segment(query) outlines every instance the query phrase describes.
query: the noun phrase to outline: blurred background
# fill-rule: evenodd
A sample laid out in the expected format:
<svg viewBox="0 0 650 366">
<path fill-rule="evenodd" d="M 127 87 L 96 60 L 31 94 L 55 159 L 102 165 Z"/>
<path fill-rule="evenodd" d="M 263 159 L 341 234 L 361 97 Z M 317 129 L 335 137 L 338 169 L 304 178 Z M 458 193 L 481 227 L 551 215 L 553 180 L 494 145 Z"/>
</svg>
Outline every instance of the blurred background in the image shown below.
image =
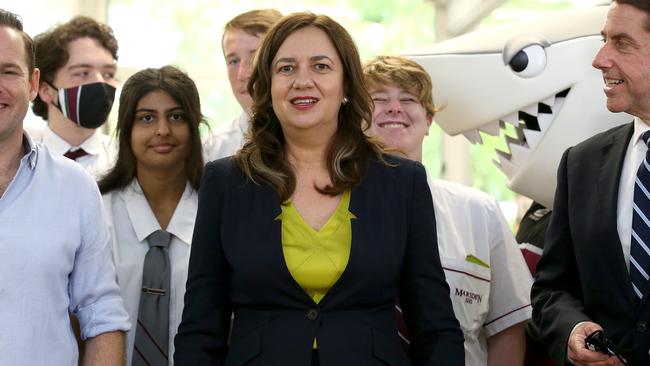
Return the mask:
<svg viewBox="0 0 650 366">
<path fill-rule="evenodd" d="M 285 14 L 298 11 L 310 11 L 329 15 L 347 28 L 354 38 L 364 61 L 380 54 L 393 54 L 430 44 L 481 28 L 540 17 L 552 17 L 553 13 L 576 7 L 587 7 L 603 1 L 595 0 L 312 0 L 256 0 L 234 1 L 196 0 L 3 0 L 0 6 L 23 17 L 25 30 L 33 36 L 78 14 L 90 16 L 111 25 L 119 42 L 118 80 L 122 83 L 133 73 L 143 68 L 173 64 L 186 71 L 196 82 L 200 92 L 203 112 L 212 127 L 228 122 L 242 112 L 230 90 L 220 43 L 224 24 L 239 13 L 257 8 L 276 8 Z M 433 176 L 456 181 L 488 192 L 499 200 L 509 221 L 516 222 L 517 210 L 517 196 L 506 187 L 506 177 L 493 166 L 494 148 L 504 143 L 502 138 L 484 139 L 485 145 L 471 145 L 462 137 L 448 137 L 434 124 L 425 142 L 424 161 Z M 109 123 L 109 131 L 115 120 L 118 106 L 114 106 Z M 28 123 L 43 123 L 38 117 L 28 116 Z"/>
</svg>

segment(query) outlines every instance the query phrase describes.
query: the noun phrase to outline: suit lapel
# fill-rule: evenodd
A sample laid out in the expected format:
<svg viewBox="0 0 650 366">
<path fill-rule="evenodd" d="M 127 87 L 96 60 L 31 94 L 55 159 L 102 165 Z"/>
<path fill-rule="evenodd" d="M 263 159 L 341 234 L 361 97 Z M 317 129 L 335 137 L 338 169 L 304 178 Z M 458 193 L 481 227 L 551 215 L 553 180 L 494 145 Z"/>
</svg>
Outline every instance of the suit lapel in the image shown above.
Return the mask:
<svg viewBox="0 0 650 366">
<path fill-rule="evenodd" d="M 605 244 L 600 246 L 604 258 L 611 258 L 614 265 L 612 269 L 616 282 L 622 285 L 628 301 L 634 304 L 634 296 L 617 229 L 617 218 L 618 194 L 622 168 L 628 144 L 633 132 L 633 123 L 617 130 L 611 134 L 601 149 L 598 186 L 596 196 L 598 200 L 597 210 L 599 219 L 596 224 L 600 227 L 598 241 Z"/>
<path fill-rule="evenodd" d="M 343 272 L 337 281 L 329 290 L 319 304 L 325 306 L 333 305 L 343 297 L 346 291 L 354 291 L 354 287 L 359 285 L 354 281 L 358 280 L 359 272 L 363 270 L 359 262 L 363 257 L 361 253 L 368 250 L 367 245 L 377 230 L 370 227 L 371 223 L 367 216 L 376 209 L 375 204 L 372 198 L 372 189 L 373 179 L 369 177 L 377 173 L 377 163 L 372 160 L 369 164 L 366 176 L 359 185 L 352 189 L 350 198 L 349 211 L 357 217 L 351 221 L 352 236 L 349 260 Z"/>
<path fill-rule="evenodd" d="M 358 219 L 351 219 L 351 234 L 350 253 L 347 265 L 338 279 L 321 300 L 319 305 L 326 306 L 336 299 L 336 294 L 344 291 L 347 286 L 348 278 L 354 271 L 353 267 L 355 266 L 359 251 L 359 246 L 363 244 L 357 238 L 365 236 L 359 232 L 362 228 Z M 357 207 L 360 200 L 364 201 L 359 197 L 365 195 L 365 190 L 362 183 L 361 185 L 356 187 L 351 191 L 349 207 L 348 210 L 358 218 L 360 217 Z"/>
<path fill-rule="evenodd" d="M 263 235 L 256 242 L 260 244 L 256 252 L 263 256 L 263 258 L 271 258 L 270 260 L 264 259 L 268 263 L 273 263 L 275 268 L 271 273 L 277 276 L 277 281 L 274 285 L 290 294 L 293 299 L 297 299 L 300 303 L 314 305 L 313 300 L 294 278 L 291 274 L 287 266 L 282 245 L 282 222 L 278 217 L 281 213 L 280 201 L 276 192 L 266 185 L 261 185 L 256 187 L 253 201 L 258 209 L 261 211 L 261 222 L 267 222 L 270 226 L 270 230 L 257 230 L 258 235 Z"/>
</svg>

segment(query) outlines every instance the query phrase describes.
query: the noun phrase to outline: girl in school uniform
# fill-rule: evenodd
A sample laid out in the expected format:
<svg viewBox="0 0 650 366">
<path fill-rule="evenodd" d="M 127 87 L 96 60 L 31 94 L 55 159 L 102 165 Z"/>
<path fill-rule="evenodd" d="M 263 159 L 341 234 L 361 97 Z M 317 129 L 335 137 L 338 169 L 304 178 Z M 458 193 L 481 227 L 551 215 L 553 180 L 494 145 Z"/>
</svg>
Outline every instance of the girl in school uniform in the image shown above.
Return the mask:
<svg viewBox="0 0 650 366">
<path fill-rule="evenodd" d="M 199 127 L 204 118 L 201 113 L 199 95 L 194 82 L 184 73 L 170 65 L 159 69 L 145 69 L 135 74 L 127 80 L 121 93 L 118 118 L 119 151 L 116 166 L 98 183 L 104 199 L 107 222 L 111 232 L 113 256 L 117 270 L 118 281 L 132 325 L 126 341 L 127 365 L 172 365 L 173 339 L 181 319 L 193 230 L 198 203 L 198 191 L 203 164 Z"/>
</svg>

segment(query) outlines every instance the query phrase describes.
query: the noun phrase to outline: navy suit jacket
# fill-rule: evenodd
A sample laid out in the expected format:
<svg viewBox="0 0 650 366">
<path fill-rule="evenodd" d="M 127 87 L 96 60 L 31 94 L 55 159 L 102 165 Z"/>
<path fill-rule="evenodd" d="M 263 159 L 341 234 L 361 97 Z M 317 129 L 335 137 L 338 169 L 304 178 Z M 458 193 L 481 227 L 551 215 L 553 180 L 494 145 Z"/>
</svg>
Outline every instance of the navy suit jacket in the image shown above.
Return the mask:
<svg viewBox="0 0 650 366">
<path fill-rule="evenodd" d="M 215 161 L 206 166 L 199 194 L 199 205 L 192 246 L 183 319 L 175 340 L 175 365 L 223 365 L 310 366 L 314 338 L 317 338 L 320 364 L 325 366 L 366 365 L 463 365 L 463 337 L 451 306 L 449 291 L 439 259 L 432 202 L 423 167 L 419 163 L 388 157 L 396 166 L 392 168 L 374 161 L 369 164 L 365 179 L 351 191 L 350 211 L 357 217 L 352 222 L 352 245 L 348 264 L 341 277 L 317 305 L 296 281 L 286 267 L 281 241 L 280 201 L 276 193 L 267 186 L 249 182 L 231 158 Z M 399 296 L 412 338 L 410 356 L 405 354 L 397 335 L 394 305 Z M 231 310 L 234 314 L 232 334 L 229 341 Z"/>
<path fill-rule="evenodd" d="M 566 151 L 560 163 L 554 207 L 542 257 L 538 265 L 536 279 L 532 289 L 533 319 L 558 366 L 565 363 L 568 337 L 574 326 L 581 321 L 592 321 L 601 325 L 605 332 L 634 365 L 649 365 L 650 331 L 650 305 L 647 294 L 641 304 L 636 304 L 617 229 L 617 211 L 620 176 L 627 147 L 633 132 L 633 124 L 626 124 L 597 135 Z"/>
</svg>

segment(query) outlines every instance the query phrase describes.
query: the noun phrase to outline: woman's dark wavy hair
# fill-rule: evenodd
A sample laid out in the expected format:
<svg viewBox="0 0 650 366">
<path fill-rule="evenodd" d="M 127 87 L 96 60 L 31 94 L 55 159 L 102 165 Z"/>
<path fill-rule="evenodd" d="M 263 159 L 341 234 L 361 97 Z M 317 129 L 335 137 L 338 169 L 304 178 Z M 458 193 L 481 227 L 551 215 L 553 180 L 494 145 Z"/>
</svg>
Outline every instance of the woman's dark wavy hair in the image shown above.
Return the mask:
<svg viewBox="0 0 650 366">
<path fill-rule="evenodd" d="M 120 96 L 116 133 L 119 141 L 119 150 L 116 164 L 98 183 L 101 194 L 126 187 L 136 177 L 137 169 L 137 162 L 131 146 L 131 136 L 137 105 L 141 98 L 154 91 L 164 91 L 181 106 L 185 120 L 189 127 L 190 135 L 190 151 L 185 164 L 187 179 L 194 189 L 198 190 L 203 167 L 203 161 L 199 125 L 206 122 L 201 112 L 199 93 L 193 80 L 185 73 L 173 66 L 165 66 L 159 69 L 150 68 L 139 71 L 130 77 L 123 86 Z"/>
<path fill-rule="evenodd" d="M 296 183 L 293 169 L 286 159 L 284 146 L 285 140 L 279 121 L 273 109 L 271 96 L 272 63 L 278 50 L 287 38 L 296 31 L 308 27 L 315 27 L 325 32 L 337 51 L 343 65 L 344 94 L 348 100 L 339 110 L 337 130 L 329 144 L 327 154 L 327 165 L 332 185 L 316 188 L 319 192 L 329 195 L 337 195 L 359 184 L 363 177 L 370 159 L 375 159 L 384 162 L 381 145 L 365 134 L 371 120 L 373 104 L 365 84 L 359 53 L 351 36 L 341 25 L 327 16 L 308 13 L 294 13 L 283 18 L 271 29 L 264 39 L 258 51 L 253 72 L 248 84 L 248 89 L 254 101 L 253 108 L 253 116 L 245 145 L 235 156 L 235 160 L 246 176 L 255 183 L 267 184 L 275 190 L 282 201 L 288 200 L 293 193 Z"/>
</svg>

